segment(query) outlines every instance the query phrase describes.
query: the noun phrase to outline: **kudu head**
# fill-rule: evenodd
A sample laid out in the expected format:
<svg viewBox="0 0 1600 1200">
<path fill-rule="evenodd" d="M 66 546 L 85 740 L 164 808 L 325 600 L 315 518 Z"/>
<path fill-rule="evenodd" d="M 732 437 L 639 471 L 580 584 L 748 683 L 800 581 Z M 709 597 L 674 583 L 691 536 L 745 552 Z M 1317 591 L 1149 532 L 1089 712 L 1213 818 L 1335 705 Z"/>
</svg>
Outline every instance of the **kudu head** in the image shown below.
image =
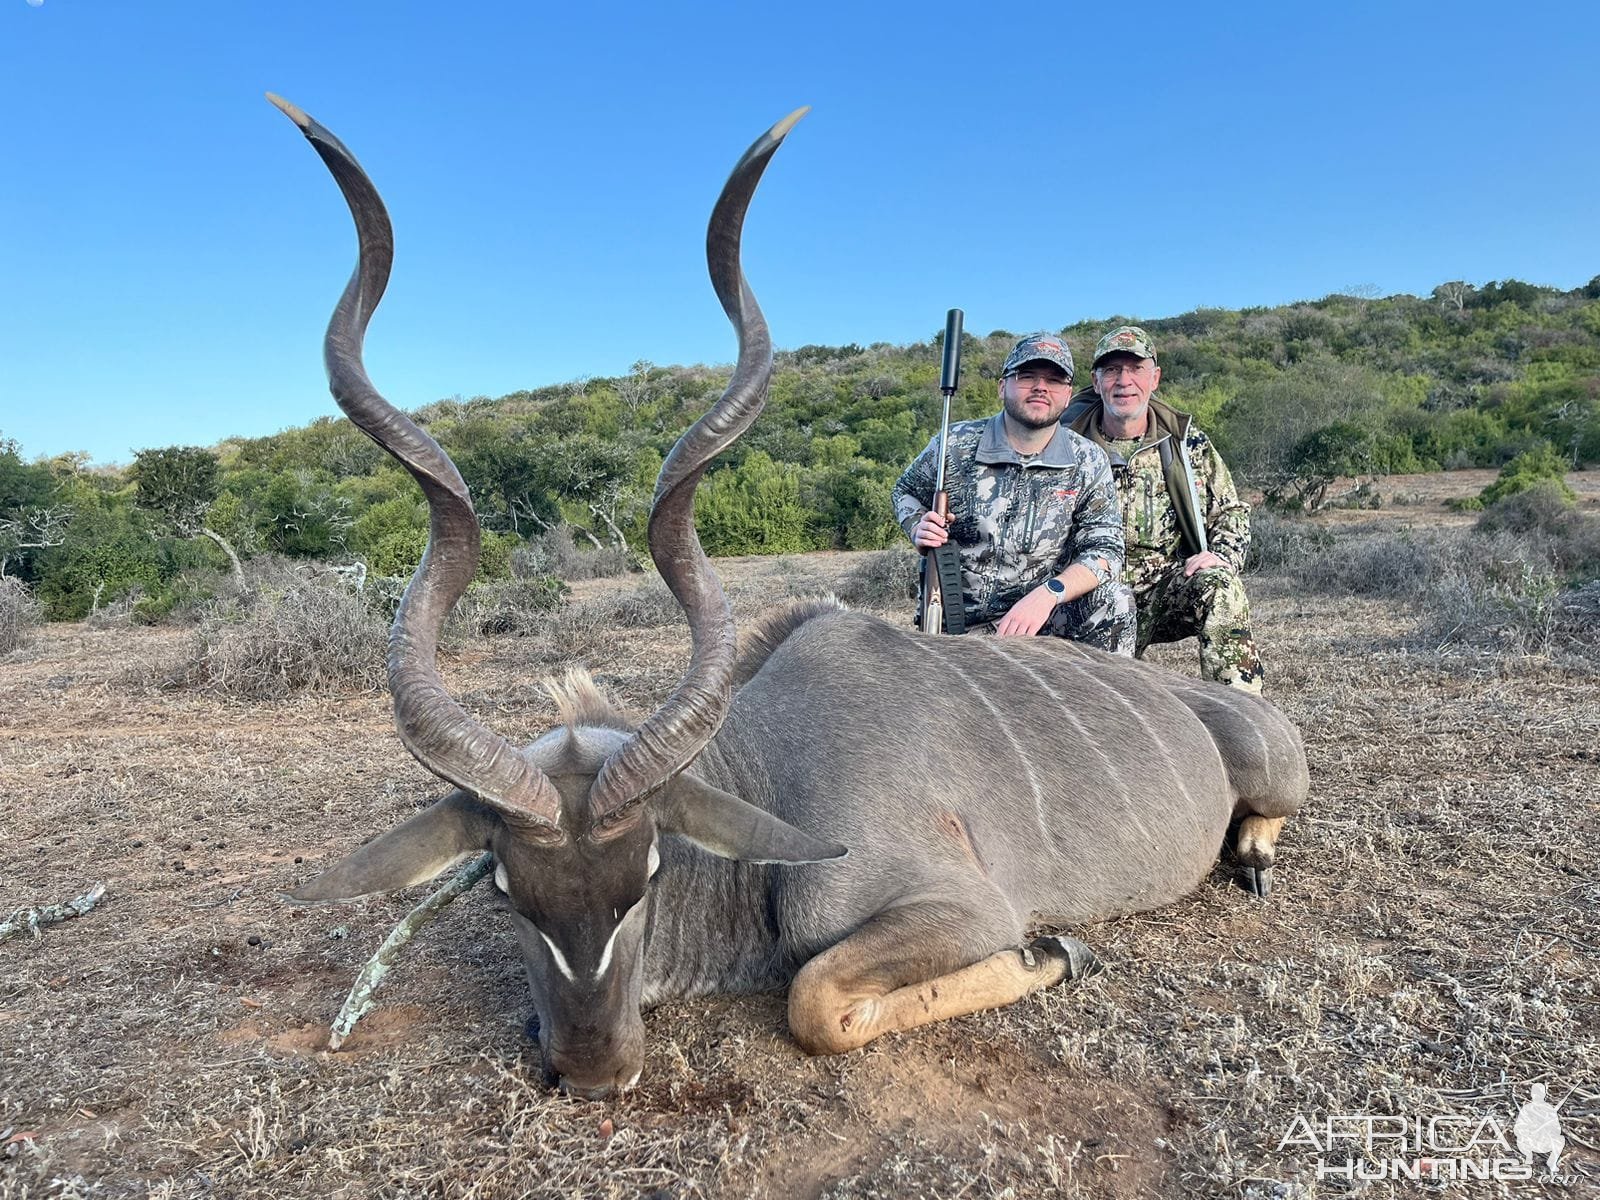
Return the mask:
<svg viewBox="0 0 1600 1200">
<path fill-rule="evenodd" d="M 546 1073 L 580 1095 L 598 1096 L 635 1082 L 643 1062 L 642 967 L 652 877 L 659 864 L 658 835 L 677 834 L 724 858 L 798 864 L 840 857 L 845 848 L 809 835 L 685 772 L 725 718 L 731 696 L 735 638 L 728 602 L 693 529 L 693 493 L 708 464 L 750 426 L 764 403 L 773 360 L 766 323 L 741 271 L 740 244 L 744 214 L 766 165 L 804 108 L 771 127 L 740 158 L 714 207 L 706 240 L 711 280 L 739 339 L 739 357 L 726 393 L 678 442 L 662 467 L 649 520 L 649 551 L 690 624 L 693 650 L 685 676 L 661 709 L 635 728 L 621 719 L 581 677 L 555 690 L 564 723 L 522 749 L 477 722 L 447 693 L 436 665 L 440 627 L 476 572 L 480 550 L 477 520 L 461 474 L 436 442 L 376 392 L 361 362 L 364 332 L 387 284 L 393 251 L 391 223 L 375 187 L 339 140 L 287 101 L 268 97 L 300 127 L 337 180 L 354 216 L 359 240 L 359 263 L 330 320 L 324 350 L 331 391 L 345 413 L 417 478 L 430 506 L 429 546 L 400 604 L 389 638 L 387 669 L 400 738 L 421 764 L 457 789 L 397 828 L 373 840 L 293 894 L 297 901 L 327 901 L 389 891 L 426 881 L 466 854 L 489 849 L 496 861 L 495 881 L 508 900 L 537 1011 Z"/>
</svg>

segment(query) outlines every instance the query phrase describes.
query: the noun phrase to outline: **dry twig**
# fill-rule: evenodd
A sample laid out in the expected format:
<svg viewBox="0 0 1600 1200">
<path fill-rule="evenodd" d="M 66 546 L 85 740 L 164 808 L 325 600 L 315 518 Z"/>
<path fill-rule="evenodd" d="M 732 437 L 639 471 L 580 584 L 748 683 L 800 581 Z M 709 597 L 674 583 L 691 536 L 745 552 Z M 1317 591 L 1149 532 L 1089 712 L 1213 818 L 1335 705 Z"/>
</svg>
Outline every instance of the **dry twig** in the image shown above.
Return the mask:
<svg viewBox="0 0 1600 1200">
<path fill-rule="evenodd" d="M 25 932 L 38 939 L 40 927 L 83 915 L 92 910 L 107 891 L 104 882 L 96 882 L 86 893 L 64 904 L 46 906 L 41 908 L 17 909 L 0 925 L 0 942 Z"/>
<path fill-rule="evenodd" d="M 362 970 L 332 1026 L 329 1045 L 331 1050 L 338 1050 L 361 1018 L 374 1007 L 373 995 L 389 970 L 402 947 L 423 927 L 434 919 L 443 908 L 470 889 L 489 873 L 493 865 L 493 854 L 483 853 L 459 870 L 448 883 L 434 892 L 402 919 Z"/>
</svg>

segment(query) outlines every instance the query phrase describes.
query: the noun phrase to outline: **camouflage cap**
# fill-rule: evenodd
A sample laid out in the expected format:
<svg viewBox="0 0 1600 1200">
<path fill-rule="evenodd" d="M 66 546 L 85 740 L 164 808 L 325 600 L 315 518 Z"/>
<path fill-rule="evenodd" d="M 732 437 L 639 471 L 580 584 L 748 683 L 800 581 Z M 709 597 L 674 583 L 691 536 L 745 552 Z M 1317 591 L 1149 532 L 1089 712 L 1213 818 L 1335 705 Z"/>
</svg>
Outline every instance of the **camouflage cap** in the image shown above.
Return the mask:
<svg viewBox="0 0 1600 1200">
<path fill-rule="evenodd" d="M 1002 377 L 1011 375 L 1027 363 L 1034 361 L 1046 361 L 1061 367 L 1065 372 L 1069 382 L 1074 378 L 1075 370 L 1071 352 L 1065 341 L 1056 335 L 1041 332 L 1029 335 L 1020 340 L 1006 358 L 1002 371 Z"/>
<path fill-rule="evenodd" d="M 1155 361 L 1157 356 L 1149 335 L 1140 326 L 1120 326 L 1105 335 L 1097 344 L 1094 352 L 1093 365 L 1097 367 L 1103 358 L 1115 353 L 1128 353 L 1143 359 Z"/>
</svg>

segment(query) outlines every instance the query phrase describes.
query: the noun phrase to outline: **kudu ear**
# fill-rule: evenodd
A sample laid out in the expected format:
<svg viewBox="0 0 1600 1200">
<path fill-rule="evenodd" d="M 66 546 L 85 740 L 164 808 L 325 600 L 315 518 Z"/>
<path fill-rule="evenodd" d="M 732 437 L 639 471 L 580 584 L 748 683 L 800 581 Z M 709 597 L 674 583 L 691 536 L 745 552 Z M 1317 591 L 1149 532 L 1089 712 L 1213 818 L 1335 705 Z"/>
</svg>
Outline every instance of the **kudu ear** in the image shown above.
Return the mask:
<svg viewBox="0 0 1600 1200">
<path fill-rule="evenodd" d="M 466 853 L 487 849 L 498 819 L 493 812 L 461 790 L 456 790 L 393 830 L 365 844 L 330 869 L 289 894 L 292 900 L 306 902 L 332 901 L 389 892 L 428 881 Z"/>
<path fill-rule="evenodd" d="M 683 836 L 715 855 L 740 861 L 797 865 L 843 858 L 849 852 L 845 846 L 813 836 L 748 803 L 685 772 L 675 778 L 655 807 L 658 828 Z"/>
</svg>

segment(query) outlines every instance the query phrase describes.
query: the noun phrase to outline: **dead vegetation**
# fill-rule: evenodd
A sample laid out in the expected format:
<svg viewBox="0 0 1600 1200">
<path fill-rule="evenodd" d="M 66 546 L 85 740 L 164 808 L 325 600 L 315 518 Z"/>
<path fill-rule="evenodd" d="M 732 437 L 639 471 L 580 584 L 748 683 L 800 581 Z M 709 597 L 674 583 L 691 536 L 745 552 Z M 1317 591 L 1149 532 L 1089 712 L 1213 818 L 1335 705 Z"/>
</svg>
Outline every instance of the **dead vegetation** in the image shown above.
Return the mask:
<svg viewBox="0 0 1600 1200">
<path fill-rule="evenodd" d="M 838 587 L 839 598 L 848 604 L 864 608 L 898 608 L 915 601 L 918 593 L 923 558 L 907 544 L 861 555 L 857 563 L 845 573 Z"/>
<path fill-rule="evenodd" d="M 529 1009 L 511 930 L 476 891 L 422 932 L 343 1051 L 326 1053 L 327 1027 L 363 961 L 421 892 L 338 907 L 293 909 L 277 894 L 422 804 L 439 789 L 397 746 L 382 693 L 299 693 L 250 706 L 199 691 L 157 692 L 126 682 L 127 659 L 176 650 L 186 631 L 51 626 L 31 653 L 0 666 L 0 787 L 12 797 L 0 910 L 44 905 L 105 879 L 109 894 L 91 914 L 0 945 L 0 1197 L 473 1197 L 736 1198 L 1329 1197 L 1363 1192 L 1341 1179 L 1316 1179 L 1316 1153 L 1282 1141 L 1296 1115 L 1450 1113 L 1509 1122 L 1534 1081 L 1546 1082 L 1568 1138 L 1563 1184 L 1376 1184 L 1363 1195 L 1588 1195 L 1600 1176 L 1600 815 L 1594 800 L 1600 730 L 1592 651 L 1525 655 L 1504 644 L 1432 643 L 1420 625 L 1443 572 L 1413 593 L 1341 588 L 1313 554 L 1253 580 L 1271 695 L 1304 730 L 1313 773 L 1313 800 L 1284 835 L 1276 892 L 1265 905 L 1232 888 L 1226 863 L 1186 902 L 1078 931 L 1107 962 L 1105 974 L 1007 1008 L 892 1037 L 840 1059 L 805 1059 L 786 1036 L 782 996 L 721 997 L 673 1003 L 647 1016 L 649 1055 L 639 1088 L 614 1102 L 586 1103 L 550 1094 L 521 1028 Z M 671 690 L 687 649 L 683 626 L 653 579 L 582 583 L 548 622 L 522 637 L 453 639 L 443 667 L 467 705 L 508 733 L 534 734 L 554 717 L 533 676 L 581 657 L 625 704 L 647 710 Z M 767 602 L 853 587 L 867 554 L 720 562 L 741 621 Z M 1408 570 L 1467 526 L 1411 533 L 1390 523 L 1328 529 L 1342 553 L 1393 556 Z M 1193 670 L 1193 646 L 1154 650 L 1174 670 Z M 1317 545 L 1321 525 L 1284 534 Z M 881 611 L 907 620 L 908 604 L 890 599 Z"/>
<path fill-rule="evenodd" d="M 245 599 L 225 601 L 207 610 L 190 638 L 185 656 L 163 677 L 152 681 L 165 686 L 187 686 L 209 694 L 243 700 L 275 700 L 303 692 L 370 691 L 384 687 L 383 652 L 387 622 L 365 597 L 336 580 L 306 578 L 263 588 Z"/>
<path fill-rule="evenodd" d="M 0 659 L 19 649 L 31 639 L 40 621 L 40 610 L 30 591 L 22 581 L 11 577 L 0 577 Z"/>
<path fill-rule="evenodd" d="M 1552 656 L 1573 668 L 1594 668 L 1600 639 L 1594 579 L 1600 578 L 1600 515 L 1582 513 L 1538 490 L 1516 494 L 1484 511 L 1472 527 L 1440 528 L 1407 520 L 1336 527 L 1257 513 L 1250 569 L 1268 575 L 1287 575 L 1306 588 L 1333 595 L 1359 595 L 1386 599 L 1414 621 L 1412 643 L 1421 651 L 1463 646 L 1510 656 Z"/>
</svg>

